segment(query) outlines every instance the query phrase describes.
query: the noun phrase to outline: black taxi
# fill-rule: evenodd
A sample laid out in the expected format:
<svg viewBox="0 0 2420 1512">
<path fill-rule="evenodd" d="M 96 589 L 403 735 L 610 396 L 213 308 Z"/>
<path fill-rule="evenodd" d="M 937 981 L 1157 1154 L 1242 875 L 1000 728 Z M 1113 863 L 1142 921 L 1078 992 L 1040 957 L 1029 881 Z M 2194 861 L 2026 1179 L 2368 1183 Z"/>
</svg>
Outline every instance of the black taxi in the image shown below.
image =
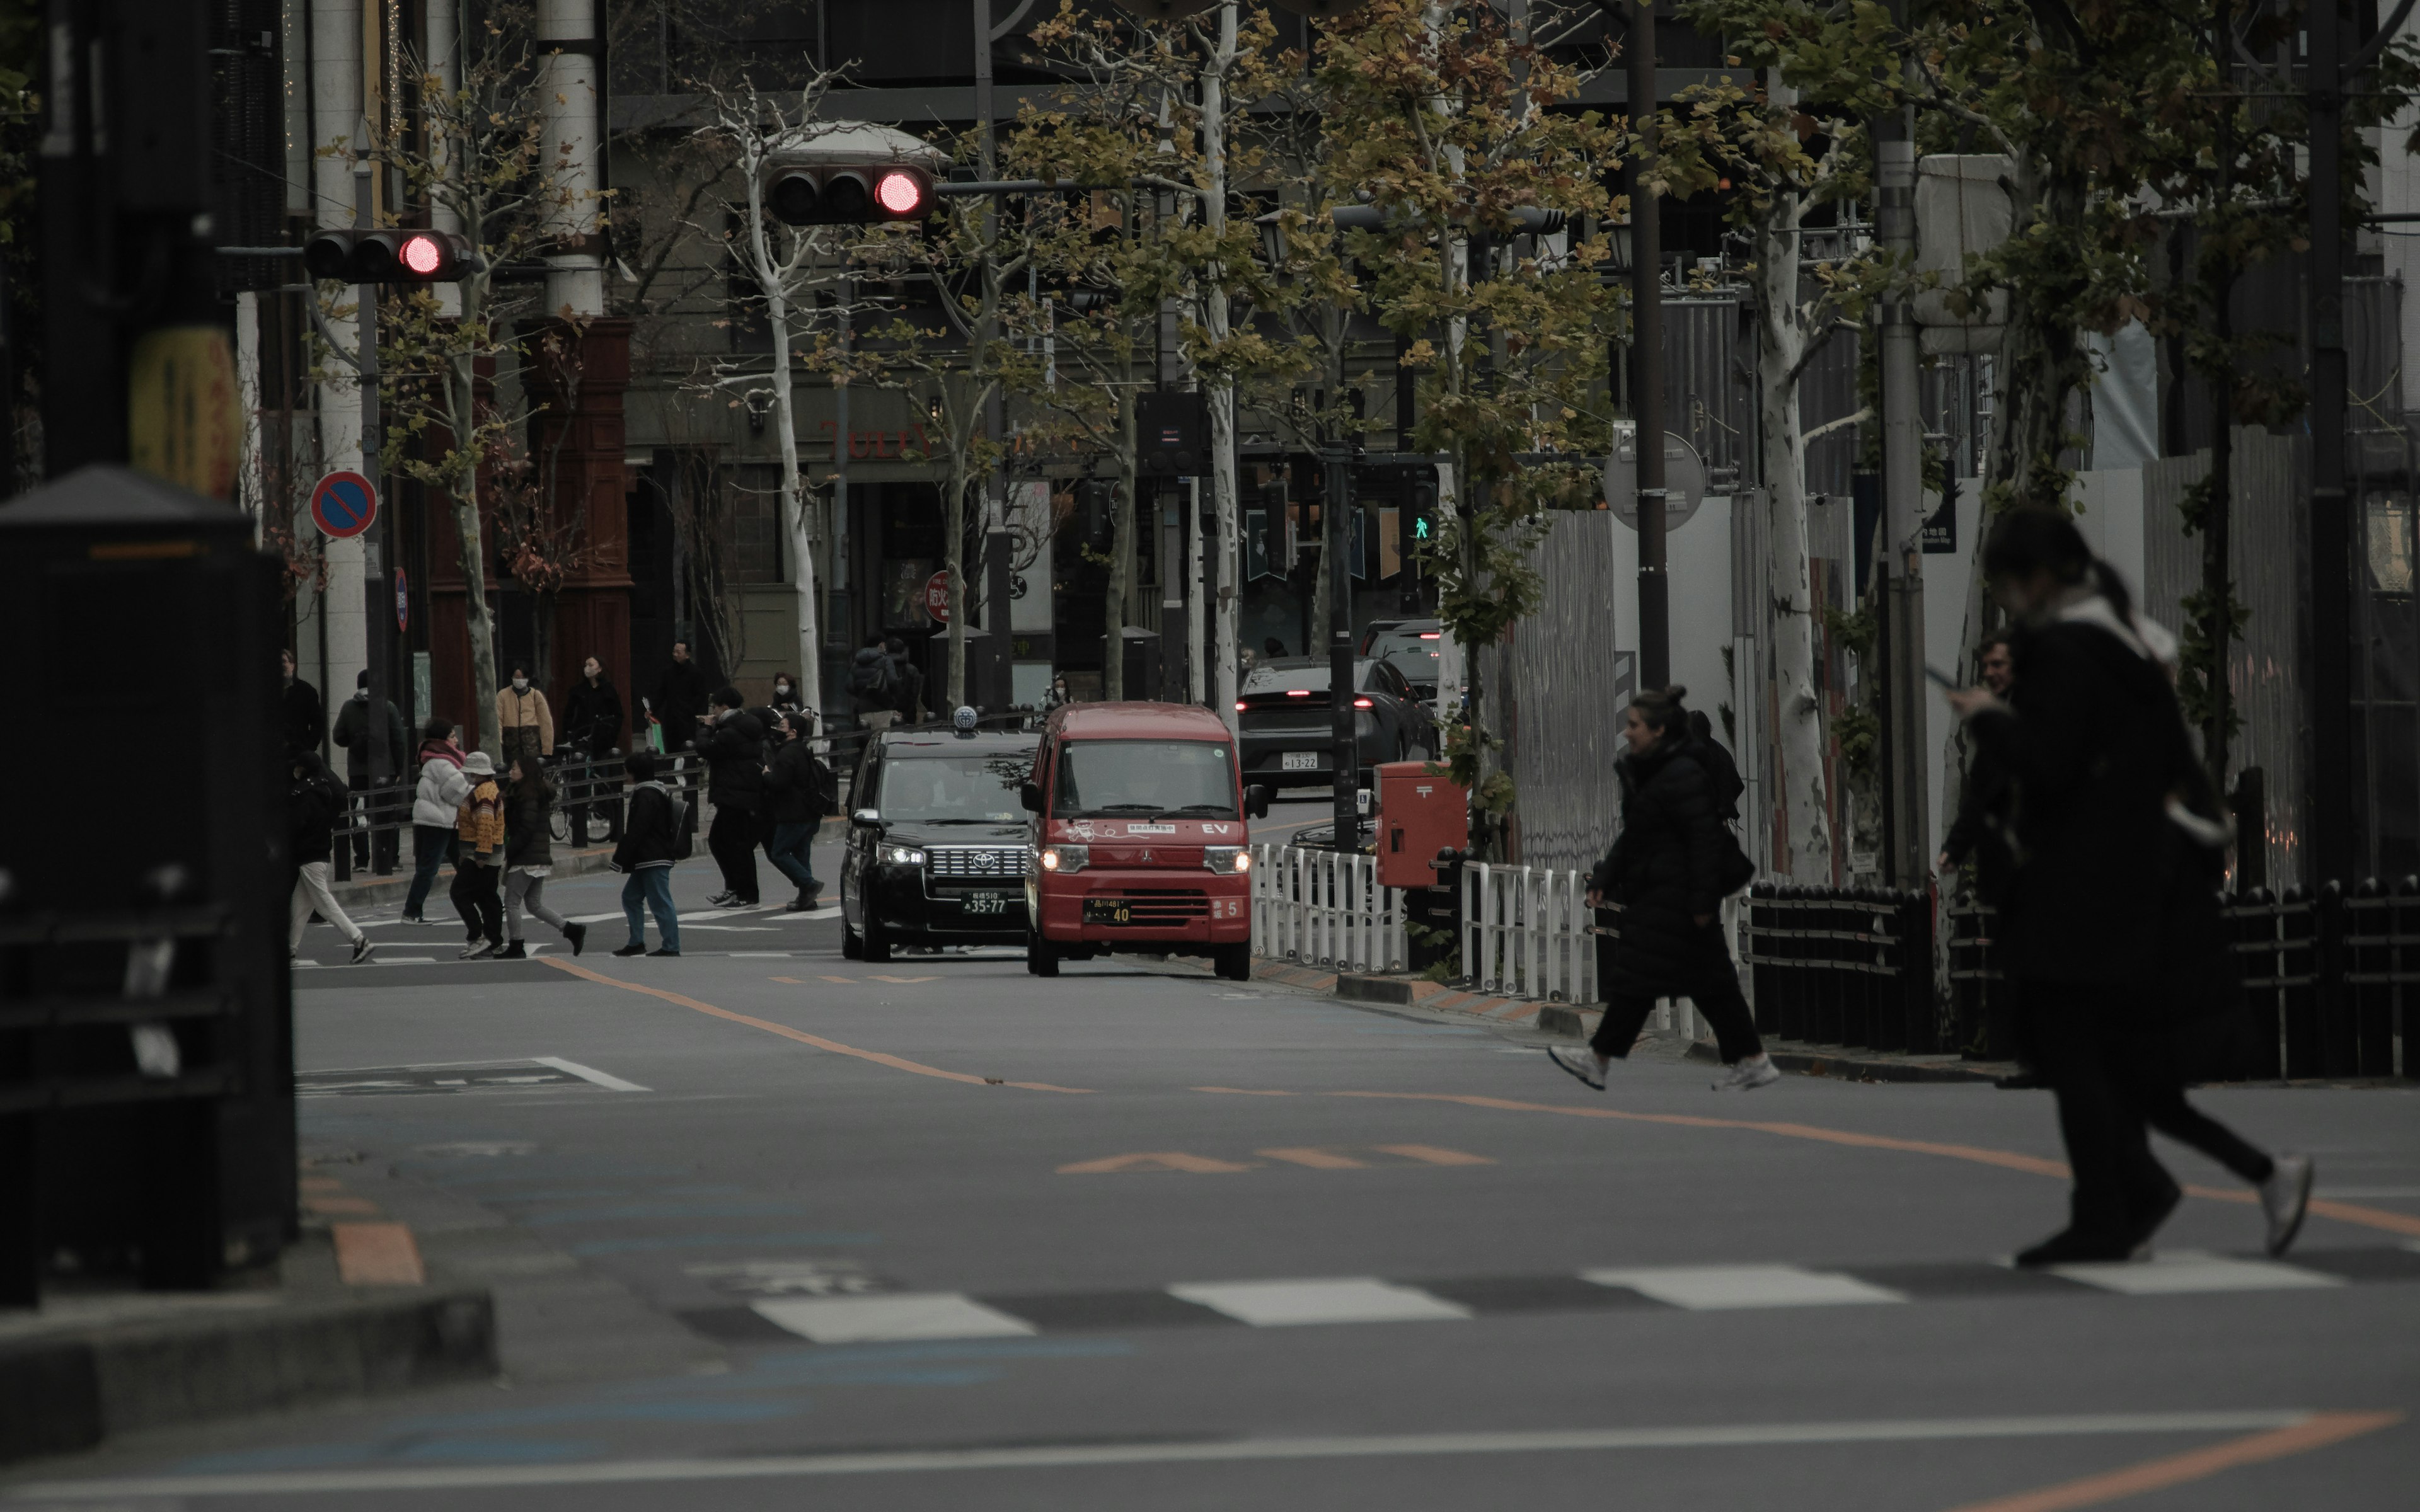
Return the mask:
<svg viewBox="0 0 2420 1512">
<path fill-rule="evenodd" d="M 1028 932 L 1025 883 L 1031 855 L 1030 827 L 1019 792 L 1031 777 L 1039 733 L 923 727 L 880 731 L 868 740 L 851 786 L 849 831 L 840 878 L 845 957 L 879 963 L 901 946 L 1025 945 Z"/>
</svg>

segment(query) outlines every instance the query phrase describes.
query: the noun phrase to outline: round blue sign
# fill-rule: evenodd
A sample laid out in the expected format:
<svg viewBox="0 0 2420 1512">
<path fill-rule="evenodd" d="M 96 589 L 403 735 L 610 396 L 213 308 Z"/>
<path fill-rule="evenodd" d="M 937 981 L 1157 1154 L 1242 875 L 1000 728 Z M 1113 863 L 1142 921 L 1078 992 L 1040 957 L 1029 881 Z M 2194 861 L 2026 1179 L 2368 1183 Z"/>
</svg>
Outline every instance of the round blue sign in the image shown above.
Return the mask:
<svg viewBox="0 0 2420 1512">
<path fill-rule="evenodd" d="M 357 471 L 338 471 L 325 475 L 314 488 L 310 508 L 315 524 L 327 536 L 343 540 L 360 535 L 375 522 L 378 512 L 378 492 L 368 479 Z"/>
</svg>

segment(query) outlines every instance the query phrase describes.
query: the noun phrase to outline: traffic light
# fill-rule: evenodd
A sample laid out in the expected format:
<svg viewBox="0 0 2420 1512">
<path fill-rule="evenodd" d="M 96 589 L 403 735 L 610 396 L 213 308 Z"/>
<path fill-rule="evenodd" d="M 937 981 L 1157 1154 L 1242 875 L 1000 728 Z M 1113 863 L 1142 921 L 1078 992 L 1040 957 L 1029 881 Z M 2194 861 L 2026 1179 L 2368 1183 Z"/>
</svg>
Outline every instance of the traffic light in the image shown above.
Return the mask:
<svg viewBox="0 0 2420 1512">
<path fill-rule="evenodd" d="M 837 224 L 917 221 L 929 217 L 936 200 L 933 177 L 921 167 L 897 163 L 788 165 L 774 169 L 767 182 L 766 204 L 776 219 L 789 225 Z"/>
<path fill-rule="evenodd" d="M 1202 396 L 1196 393 L 1148 391 L 1135 396 L 1140 471 L 1152 476 L 1198 476 L 1207 472 L 1207 418 Z"/>
<path fill-rule="evenodd" d="M 305 243 L 302 259 L 312 278 L 356 284 L 419 284 L 458 281 L 469 273 L 475 257 L 468 239 L 457 234 L 431 230 L 388 229 L 368 231 L 330 229 L 316 234 Z"/>
</svg>

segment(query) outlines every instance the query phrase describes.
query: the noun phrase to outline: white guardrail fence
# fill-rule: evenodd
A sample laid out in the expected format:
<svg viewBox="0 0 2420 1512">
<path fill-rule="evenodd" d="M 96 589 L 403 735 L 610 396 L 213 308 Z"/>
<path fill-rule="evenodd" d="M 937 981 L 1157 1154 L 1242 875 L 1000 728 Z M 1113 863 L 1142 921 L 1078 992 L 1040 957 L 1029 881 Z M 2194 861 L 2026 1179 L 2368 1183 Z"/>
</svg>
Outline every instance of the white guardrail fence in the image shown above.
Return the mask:
<svg viewBox="0 0 2420 1512">
<path fill-rule="evenodd" d="M 1252 950 L 1260 957 L 1345 972 L 1401 971 L 1409 964 L 1403 892 L 1378 884 L 1374 856 L 1264 843 L 1252 847 Z M 1472 863 L 1463 867 L 1459 950 L 1463 977 L 1473 989 L 1501 995 L 1582 1003 L 1596 1001 L 1596 966 L 1584 872 Z"/>
</svg>

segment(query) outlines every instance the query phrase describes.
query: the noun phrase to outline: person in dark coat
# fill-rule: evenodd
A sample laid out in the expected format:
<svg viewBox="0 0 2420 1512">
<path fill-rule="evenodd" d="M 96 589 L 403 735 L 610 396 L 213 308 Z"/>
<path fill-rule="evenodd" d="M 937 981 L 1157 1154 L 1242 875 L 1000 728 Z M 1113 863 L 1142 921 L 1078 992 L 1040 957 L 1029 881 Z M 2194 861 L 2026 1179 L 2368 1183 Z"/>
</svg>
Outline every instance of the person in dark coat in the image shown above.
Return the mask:
<svg viewBox="0 0 2420 1512">
<path fill-rule="evenodd" d="M 365 962 L 375 948 L 333 895 L 329 881 L 333 856 L 333 831 L 347 808 L 347 792 L 334 780 L 318 750 L 305 749 L 289 755 L 290 781 L 287 792 L 288 859 L 296 872 L 289 907 L 289 959 L 296 958 L 309 920 L 314 911 L 338 930 L 352 947 L 351 964 Z"/>
<path fill-rule="evenodd" d="M 696 733 L 699 717 L 708 706 L 709 685 L 691 658 L 690 643 L 676 640 L 672 646 L 672 661 L 659 677 L 650 702 L 650 718 L 659 726 L 663 749 L 669 754 L 686 753 Z"/>
<path fill-rule="evenodd" d="M 804 912 L 817 909 L 822 885 L 813 876 L 810 847 L 827 811 L 824 796 L 837 787 L 828 767 L 811 749 L 812 721 L 804 713 L 787 716 L 783 739 L 773 754 L 765 777 L 770 806 L 771 829 L 766 843 L 767 857 L 798 887 L 797 896 L 784 912 Z"/>
<path fill-rule="evenodd" d="M 614 800 L 598 787 L 596 764 L 621 748 L 623 712 L 620 697 L 600 659 L 592 656 L 583 662 L 582 675 L 566 701 L 566 715 L 559 733 L 559 748 L 569 754 L 563 772 L 571 842 L 576 848 L 588 842 L 588 818 L 593 808 L 606 811 L 610 832 Z"/>
<path fill-rule="evenodd" d="M 1718 922 L 1721 901 L 1753 872 L 1723 822 L 1724 806 L 1736 800 L 1714 776 L 1730 762 L 1691 733 L 1681 687 L 1643 693 L 1625 713 L 1624 737 L 1630 748 L 1617 765 L 1622 792 L 1621 826 L 1613 846 L 1592 873 L 1588 903 L 1615 915 L 1616 938 L 1600 954 L 1600 987 L 1607 1005 L 1588 1051 L 1548 1051 L 1557 1065 L 1592 1088 L 1603 1089 L 1610 1060 L 1626 1057 L 1659 997 L 1687 996 L 1714 1029 L 1722 1057 L 1733 1070 L 1717 1088 L 1746 1090 L 1769 1085 L 1780 1075 L 1762 1047 Z"/>
<path fill-rule="evenodd" d="M 760 902 L 754 850 L 763 834 L 765 807 L 764 729 L 758 718 L 744 708 L 737 689 L 726 687 L 712 696 L 706 721 L 695 736 L 694 748 L 708 766 L 708 797 L 716 811 L 708 834 L 708 846 L 723 874 L 724 890 L 708 901 L 714 906 L 755 907 Z"/>
<path fill-rule="evenodd" d="M 2291 1244 L 2306 1209 L 2314 1172 L 2307 1157 L 2268 1155 L 2189 1105 L 2182 1093 L 2196 1045 L 2222 1037 L 2242 1006 L 2242 986 L 2215 899 L 2224 834 L 2161 655 L 2167 632 L 2137 618 L 2116 573 L 2093 559 L 2071 520 L 2060 513 L 2020 509 L 2004 516 L 1987 545 L 1983 566 L 2002 605 L 2019 618 L 2009 698 L 1964 688 L 1949 700 L 2009 776 L 2020 845 L 1997 934 L 2003 966 L 2016 981 L 2020 1038 L 2054 1090 L 2073 1178 L 2070 1227 L 2016 1257 L 2022 1266 L 2129 1259 L 2148 1243 L 2182 1195 L 2149 1149 L 2147 1126 L 2201 1149 L 2259 1191 L 2273 1255 Z"/>
<path fill-rule="evenodd" d="M 325 708 L 316 687 L 297 676 L 297 660 L 292 650 L 282 650 L 281 731 L 285 749 L 289 756 L 303 750 L 319 750 L 327 731 Z"/>
<path fill-rule="evenodd" d="M 1968 764 L 1962 788 L 1959 810 L 1944 841 L 1937 866 L 1943 873 L 1975 859 L 1979 871 L 1988 873 L 1986 887 L 1996 892 L 2009 859 L 2005 843 L 1997 839 L 2009 787 L 2007 775 L 1989 748 L 1978 746 Z M 1979 652 L 1981 685 L 1996 697 L 2006 701 L 2014 675 L 2010 633 L 2002 630 L 1986 637 Z"/>
<path fill-rule="evenodd" d="M 375 830 L 376 871 L 382 874 L 394 872 L 400 847 L 400 828 L 392 826 L 401 816 L 401 787 L 411 780 L 411 770 L 407 764 L 407 741 L 403 718 L 393 701 L 383 701 L 382 710 L 374 720 L 368 699 L 369 673 L 365 668 L 357 676 L 357 692 L 337 714 L 332 739 L 347 750 L 348 784 L 359 796 L 353 802 L 364 812 L 365 825 L 390 825 Z M 355 869 L 369 868 L 373 853 L 371 833 L 356 831 L 352 843 Z M 382 741 L 386 751 L 385 775 L 373 791 L 373 746 Z"/>
<path fill-rule="evenodd" d="M 1711 721 L 1705 712 L 1694 710 L 1688 713 L 1688 727 L 1701 757 L 1718 815 L 1725 824 L 1736 823 L 1740 817 L 1738 803 L 1746 787 L 1730 752 L 1714 737 Z"/>
<path fill-rule="evenodd" d="M 885 640 L 883 650 L 893 665 L 897 681 L 896 703 L 900 722 L 913 724 L 925 717 L 924 694 L 925 676 L 902 638 L 892 635 Z"/>
<path fill-rule="evenodd" d="M 556 791 L 545 767 L 536 756 L 525 754 L 508 764 L 504 795 L 506 841 L 506 868 L 504 883 L 506 944 L 498 958 L 525 959 L 527 954 L 522 929 L 523 910 L 556 929 L 571 946 L 573 956 L 580 954 L 585 942 L 586 926 L 567 920 L 545 903 L 543 888 L 551 872 L 551 813 Z"/>
<path fill-rule="evenodd" d="M 610 865 L 627 876 L 621 896 L 628 930 L 628 941 L 612 953 L 620 958 L 647 954 L 644 941 L 644 910 L 652 909 L 662 942 L 656 956 L 680 956 L 677 917 L 670 890 L 671 871 L 686 851 L 682 838 L 687 799 L 658 779 L 659 758 L 650 751 L 632 751 L 624 765 L 630 784 L 626 825 Z"/>
</svg>

